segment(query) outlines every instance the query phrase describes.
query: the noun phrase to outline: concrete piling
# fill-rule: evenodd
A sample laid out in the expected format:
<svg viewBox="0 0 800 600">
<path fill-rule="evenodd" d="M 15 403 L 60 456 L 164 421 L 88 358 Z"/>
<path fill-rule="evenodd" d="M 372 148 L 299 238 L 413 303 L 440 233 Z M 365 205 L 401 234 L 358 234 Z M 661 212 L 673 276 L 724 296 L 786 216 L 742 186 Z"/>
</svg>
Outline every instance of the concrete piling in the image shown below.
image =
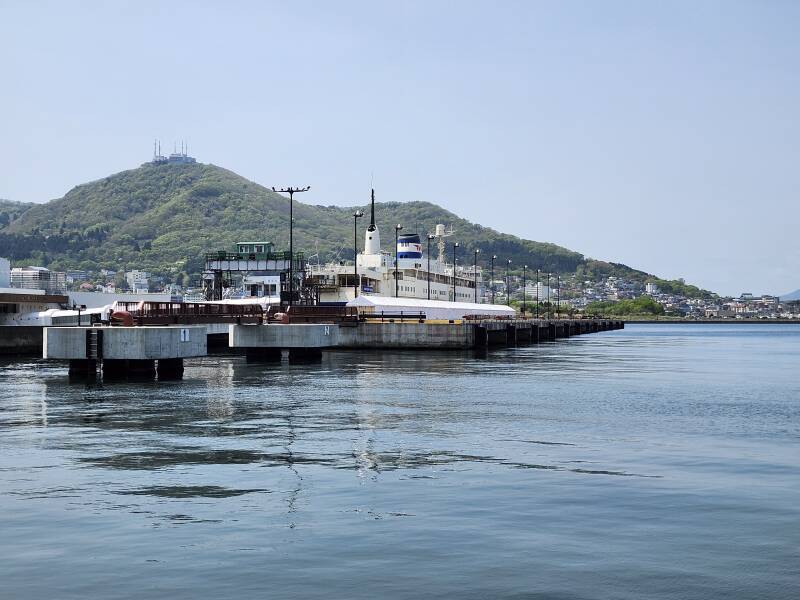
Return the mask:
<svg viewBox="0 0 800 600">
<path fill-rule="evenodd" d="M 70 377 L 94 376 L 100 365 L 103 378 L 109 380 L 144 379 L 155 379 L 157 372 L 160 380 L 180 378 L 183 373 L 183 358 L 207 355 L 206 327 L 200 326 L 138 327 L 108 326 L 104 327 L 48 327 L 44 329 L 43 342 L 43 358 L 70 360 Z"/>
<path fill-rule="evenodd" d="M 267 347 L 268 348 L 249 347 L 245 349 L 246 361 L 249 363 L 272 363 L 281 362 L 282 358 L 282 353 L 281 348 Z"/>
<path fill-rule="evenodd" d="M 159 359 L 156 366 L 157 376 L 159 380 L 173 380 L 182 379 L 184 372 L 183 358 L 174 358 L 172 359 Z"/>
<path fill-rule="evenodd" d="M 294 348 L 289 349 L 288 356 L 290 364 L 304 364 L 320 362 L 322 358 L 322 352 L 321 348 Z"/>
<path fill-rule="evenodd" d="M 506 345 L 511 346 L 517 345 L 517 327 L 514 325 L 507 325 L 506 330 Z"/>
</svg>

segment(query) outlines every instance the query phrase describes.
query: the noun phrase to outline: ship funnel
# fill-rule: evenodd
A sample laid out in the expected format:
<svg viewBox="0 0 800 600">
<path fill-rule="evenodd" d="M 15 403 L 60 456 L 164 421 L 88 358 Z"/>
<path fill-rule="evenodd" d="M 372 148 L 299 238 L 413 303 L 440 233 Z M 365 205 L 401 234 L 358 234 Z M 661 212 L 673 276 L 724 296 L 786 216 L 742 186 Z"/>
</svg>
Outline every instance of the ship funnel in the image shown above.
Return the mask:
<svg viewBox="0 0 800 600">
<path fill-rule="evenodd" d="M 365 235 L 364 254 L 367 255 L 376 255 L 380 254 L 381 250 L 380 236 L 379 231 L 375 223 L 375 194 L 374 189 L 371 192 L 371 220 Z"/>
</svg>

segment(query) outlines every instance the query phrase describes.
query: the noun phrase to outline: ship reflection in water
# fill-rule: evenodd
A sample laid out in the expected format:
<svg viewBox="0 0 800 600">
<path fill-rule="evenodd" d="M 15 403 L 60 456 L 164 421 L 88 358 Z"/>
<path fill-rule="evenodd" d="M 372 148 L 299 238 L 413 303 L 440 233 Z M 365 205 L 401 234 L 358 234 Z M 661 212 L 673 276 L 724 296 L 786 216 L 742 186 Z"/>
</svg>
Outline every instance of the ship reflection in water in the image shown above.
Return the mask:
<svg viewBox="0 0 800 600">
<path fill-rule="evenodd" d="M 800 595 L 797 441 L 800 430 L 799 385 L 791 367 L 800 343 L 800 329 L 789 326 L 635 326 L 628 329 L 483 355 L 464 353 L 337 352 L 315 365 L 253 365 L 236 356 L 213 356 L 187 363 L 184 381 L 86 385 L 67 382 L 64 366 L 32 361 L 0 362 L 0 579 L 7 597 L 58 598 L 169 596 L 173 598 L 222 597 L 479 597 L 632 598 L 649 597 L 782 598 Z"/>
</svg>

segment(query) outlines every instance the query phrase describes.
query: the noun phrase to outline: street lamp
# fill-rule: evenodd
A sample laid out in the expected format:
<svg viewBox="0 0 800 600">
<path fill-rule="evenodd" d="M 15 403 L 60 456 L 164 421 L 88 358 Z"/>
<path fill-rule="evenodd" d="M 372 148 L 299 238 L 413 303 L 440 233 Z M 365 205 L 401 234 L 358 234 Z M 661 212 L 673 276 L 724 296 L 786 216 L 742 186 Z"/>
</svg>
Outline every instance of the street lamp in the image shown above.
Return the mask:
<svg viewBox="0 0 800 600">
<path fill-rule="evenodd" d="M 477 305 L 478 299 L 477 293 L 478 289 L 477 263 L 477 261 L 480 250 L 478 247 L 474 252 L 474 301 Z"/>
<path fill-rule="evenodd" d="M 557 276 L 557 299 L 556 318 L 560 318 L 560 273 L 558 273 Z"/>
<path fill-rule="evenodd" d="M 491 260 L 490 282 L 491 292 L 491 303 L 494 304 L 495 302 L 495 297 L 494 274 L 494 263 L 497 258 L 497 255 L 492 255 Z"/>
<path fill-rule="evenodd" d="M 551 307 L 552 309 L 550 298 L 551 300 L 551 291 L 550 287 L 551 281 L 551 273 L 548 272 L 547 277 L 547 318 L 550 319 L 551 317 Z"/>
<path fill-rule="evenodd" d="M 354 297 L 358 297 L 359 293 L 360 283 L 358 274 L 357 263 L 357 219 L 363 217 L 364 215 L 363 211 L 359 210 L 353 213 L 354 221 L 354 271 L 355 281 L 354 286 L 355 288 Z"/>
<path fill-rule="evenodd" d="M 456 300 L 456 251 L 460 244 L 457 242 L 455 242 L 453 248 L 453 302 L 457 301 Z"/>
<path fill-rule="evenodd" d="M 523 293 L 523 302 L 522 307 L 523 319 L 526 311 L 526 275 L 528 267 L 526 263 L 523 267 L 523 281 L 522 285 Z"/>
<path fill-rule="evenodd" d="M 431 246 L 430 248 L 431 240 L 436 237 L 432 234 L 428 234 L 427 239 L 428 239 L 427 266 L 427 299 L 430 300 L 431 298 L 431 268 L 430 264 L 431 258 Z"/>
<path fill-rule="evenodd" d="M 289 283 L 289 294 L 288 305 L 291 306 L 293 302 L 294 270 L 293 236 L 293 194 L 309 191 L 311 186 L 307 186 L 303 188 L 295 188 L 291 187 L 280 189 L 272 187 L 272 191 L 278 193 L 289 193 L 289 207 L 290 217 L 289 221 L 290 225 L 290 240 Z"/>
<path fill-rule="evenodd" d="M 399 288 L 398 265 L 399 267 L 398 258 L 398 248 L 399 232 L 403 229 L 402 225 L 398 224 L 395 227 L 396 236 L 395 251 L 395 267 L 394 271 L 395 281 L 395 298 L 399 297 Z"/>
<path fill-rule="evenodd" d="M 538 320 L 539 316 L 539 289 L 540 273 L 540 269 L 537 268 L 536 275 L 536 317 Z"/>
<path fill-rule="evenodd" d="M 510 283 L 510 277 L 509 273 L 510 265 L 513 261 L 511 259 L 507 259 L 505 288 L 506 286 L 506 300 L 509 305 L 511 300 Z"/>
</svg>

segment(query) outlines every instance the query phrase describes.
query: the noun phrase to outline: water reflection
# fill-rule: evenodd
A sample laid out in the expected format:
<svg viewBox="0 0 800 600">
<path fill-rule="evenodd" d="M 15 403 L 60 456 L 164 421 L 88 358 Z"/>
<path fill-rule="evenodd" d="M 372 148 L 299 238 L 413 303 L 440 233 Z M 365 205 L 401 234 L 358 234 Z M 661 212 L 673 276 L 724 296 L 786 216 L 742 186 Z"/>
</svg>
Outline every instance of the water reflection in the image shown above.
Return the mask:
<svg viewBox="0 0 800 600">
<path fill-rule="evenodd" d="M 29 586 L 58 590 L 76 579 L 119 585 L 120 597 L 136 597 L 142 581 L 153 581 L 178 597 L 225 596 L 234 584 L 248 597 L 267 589 L 279 596 L 409 597 L 399 573 L 412 573 L 420 595 L 457 595 L 442 582 L 457 582 L 465 597 L 522 597 L 546 580 L 541 594 L 556 598 L 561 582 L 570 582 L 568 597 L 648 597 L 655 580 L 687 582 L 692 577 L 669 570 L 674 564 L 703 568 L 705 586 L 684 587 L 682 597 L 710 597 L 733 581 L 756 596 L 786 583 L 788 549 L 800 543 L 792 528 L 798 517 L 796 498 L 796 442 L 800 437 L 800 385 L 793 373 L 800 335 L 760 336 L 760 341 L 674 329 L 649 334 L 635 329 L 531 347 L 492 350 L 479 358 L 470 353 L 327 352 L 317 365 L 255 365 L 231 354 L 187 362 L 184 381 L 79 385 L 67 382 L 65 366 L 33 361 L 0 363 L 0 523 L 9 552 L 0 550 L 0 577 L 11 597 L 36 597 Z M 740 568 L 721 569 L 720 564 L 740 565 L 743 559 L 760 567 L 755 586 L 739 578 Z M 121 569 L 132 571 L 134 582 L 107 580 Z M 58 563 L 43 558 L 58 539 Z M 84 557 L 99 557 L 95 568 Z"/>
</svg>

